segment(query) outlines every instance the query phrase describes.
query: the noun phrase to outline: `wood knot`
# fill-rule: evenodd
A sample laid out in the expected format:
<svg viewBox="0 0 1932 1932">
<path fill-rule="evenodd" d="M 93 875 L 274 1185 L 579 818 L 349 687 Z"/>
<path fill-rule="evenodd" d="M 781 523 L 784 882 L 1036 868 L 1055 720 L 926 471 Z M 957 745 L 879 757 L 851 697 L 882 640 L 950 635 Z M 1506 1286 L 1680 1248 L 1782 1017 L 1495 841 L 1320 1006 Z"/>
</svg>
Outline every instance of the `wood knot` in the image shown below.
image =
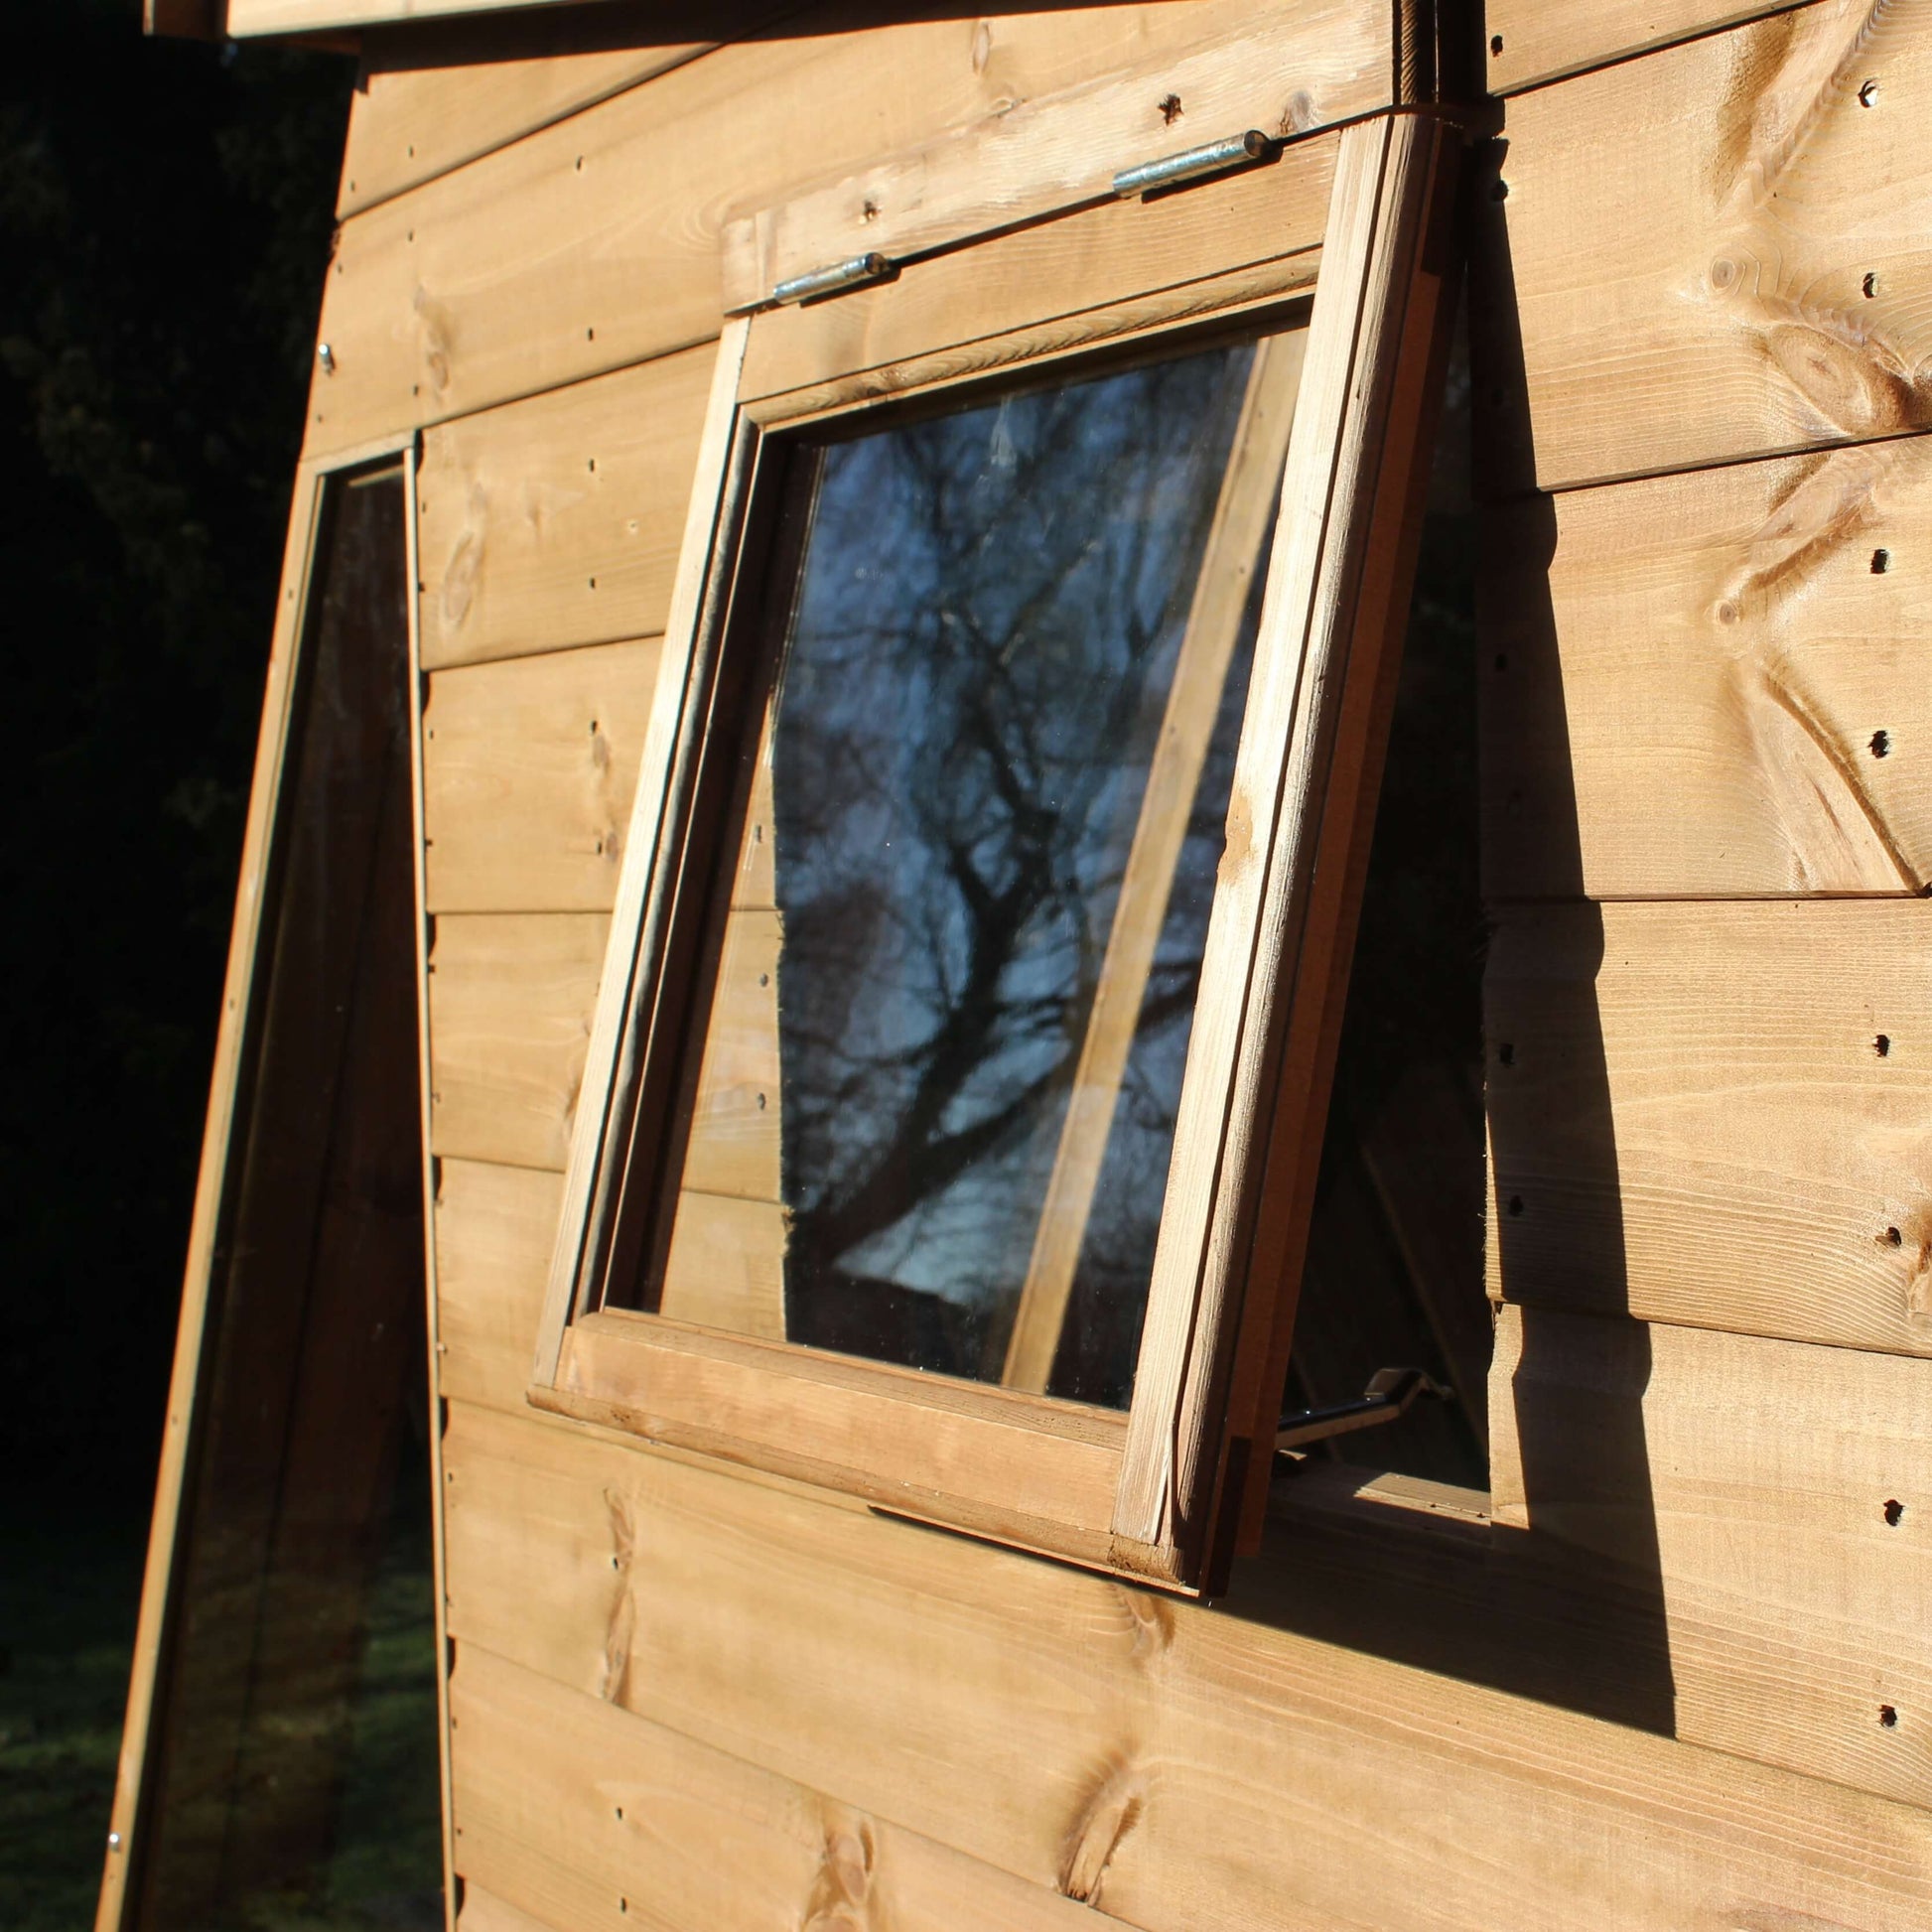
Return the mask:
<svg viewBox="0 0 1932 1932">
<path fill-rule="evenodd" d="M 472 485 L 466 506 L 466 524 L 447 561 L 437 603 L 442 626 L 448 632 L 460 631 L 471 614 L 484 561 L 488 508 L 487 495 L 480 482 Z"/>
<path fill-rule="evenodd" d="M 823 1818 L 823 1847 L 800 1924 L 800 1932 L 879 1932 L 884 1923 L 883 1902 L 877 1891 L 878 1845 L 872 1820 L 828 1803 Z"/>
<path fill-rule="evenodd" d="M 1238 880 L 1251 861 L 1254 846 L 1252 809 L 1245 794 L 1237 789 L 1230 802 L 1225 822 L 1223 851 L 1219 868 L 1219 880 L 1225 884 Z"/>
<path fill-rule="evenodd" d="M 455 333 L 452 318 L 446 307 L 432 299 L 419 284 L 413 294 L 412 307 L 421 327 L 421 348 L 425 366 L 439 395 L 446 393 L 449 387 L 451 370 L 450 360 Z"/>
<path fill-rule="evenodd" d="M 625 1704 L 635 1619 L 635 1602 L 631 1585 L 631 1569 L 635 1553 L 635 1529 L 628 1502 L 621 1491 L 613 1487 L 605 1489 L 604 1497 L 611 1533 L 610 1565 L 617 1578 L 617 1589 L 607 1620 L 606 1638 L 598 1676 L 597 1693 L 604 1700 L 621 1708 Z"/>
<path fill-rule="evenodd" d="M 1116 1583 L 1114 1588 L 1126 1611 L 1132 1642 L 1132 1654 L 1137 1662 L 1150 1663 L 1165 1653 L 1172 1645 L 1174 1627 L 1174 1613 L 1171 1602 L 1156 1593 Z"/>
<path fill-rule="evenodd" d="M 1845 339 L 1811 322 L 1785 321 L 1772 324 L 1763 336 L 1767 355 L 1829 426 L 1847 435 L 1874 435 L 1916 427 L 1928 414 L 1914 381 L 1880 341 L 1851 331 Z"/>
<path fill-rule="evenodd" d="M 1059 1890 L 1069 1898 L 1096 1905 L 1113 1855 L 1140 1818 L 1146 1801 L 1146 1779 L 1127 1757 L 1115 1757 L 1102 1764 L 1064 1842 L 1057 1882 Z"/>
</svg>

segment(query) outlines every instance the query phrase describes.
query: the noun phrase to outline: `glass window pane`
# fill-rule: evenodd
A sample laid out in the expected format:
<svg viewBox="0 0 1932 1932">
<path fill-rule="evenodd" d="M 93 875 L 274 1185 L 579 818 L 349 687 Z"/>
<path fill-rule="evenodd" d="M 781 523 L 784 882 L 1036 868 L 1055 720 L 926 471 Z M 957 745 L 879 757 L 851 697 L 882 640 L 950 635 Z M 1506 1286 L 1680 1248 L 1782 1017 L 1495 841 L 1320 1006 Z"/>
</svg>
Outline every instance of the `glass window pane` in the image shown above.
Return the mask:
<svg viewBox="0 0 1932 1932">
<path fill-rule="evenodd" d="M 725 908 L 714 919 L 716 987 L 700 1023 L 653 1304 L 665 1314 L 964 1377 L 1124 1407 L 1131 1389 L 1231 778 L 1300 346 L 1292 337 L 1220 345 L 886 427 L 795 456 L 792 509 L 806 530 L 781 647 L 765 689 Z"/>
<path fill-rule="evenodd" d="M 331 484 L 320 532 L 217 1244 L 209 1286 L 209 1331 L 196 1404 L 197 1444 L 172 1584 L 178 1607 L 157 1687 L 134 1887 L 137 1926 L 175 1928 L 441 1926 L 441 1848 L 429 1478 L 403 478 L 395 471 Z"/>
</svg>

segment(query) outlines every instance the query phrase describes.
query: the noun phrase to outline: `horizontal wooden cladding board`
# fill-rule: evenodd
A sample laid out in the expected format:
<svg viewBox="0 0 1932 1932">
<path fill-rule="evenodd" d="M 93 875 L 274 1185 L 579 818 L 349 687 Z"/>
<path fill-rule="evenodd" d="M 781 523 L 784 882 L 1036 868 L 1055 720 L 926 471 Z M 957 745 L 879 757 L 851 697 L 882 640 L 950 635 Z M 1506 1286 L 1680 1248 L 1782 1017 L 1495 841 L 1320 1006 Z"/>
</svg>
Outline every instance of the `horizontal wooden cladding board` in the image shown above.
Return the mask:
<svg viewBox="0 0 1932 1932">
<path fill-rule="evenodd" d="M 438 427 L 425 436 L 418 481 L 422 657 L 426 668 L 658 633 L 665 621 L 715 352 L 706 345 Z"/>
<path fill-rule="evenodd" d="M 1484 984 L 1491 1176 L 1490 1291 L 1509 1301 L 1912 1354 L 1932 1354 L 1932 902 L 1817 899 L 1761 902 L 1525 906 L 1505 911 L 1492 938 Z"/>
<path fill-rule="evenodd" d="M 1149 203 L 1112 202 L 909 266 L 894 280 L 829 302 L 788 307 L 760 317 L 749 340 L 741 393 L 754 399 L 824 382 L 828 371 L 859 374 L 896 363 L 918 362 L 921 379 L 944 378 L 925 358 L 952 353 L 975 369 L 983 360 L 963 346 L 1013 329 L 1083 315 L 1064 331 L 1067 347 L 1130 327 L 1151 294 L 1202 283 L 1204 310 L 1312 286 L 1318 265 L 1339 137 L 1322 134 L 1287 148 L 1277 162 Z M 1179 306 L 1171 299 L 1158 305 L 1165 318 Z"/>
<path fill-rule="evenodd" d="M 438 1388 L 443 1396 L 522 1413 L 561 1199 L 561 1175 L 548 1170 L 499 1166 L 444 1157 L 439 1163 L 434 1217 L 438 1282 Z"/>
<path fill-rule="evenodd" d="M 436 917 L 430 966 L 431 1149 L 437 1156 L 562 1171 L 565 1160 L 609 927 L 607 914 L 449 915 Z"/>
<path fill-rule="evenodd" d="M 1922 2 L 1823 1 L 1538 90 L 1509 102 L 1500 167 L 1478 204 L 1486 212 L 1474 287 L 1480 476 L 1486 488 L 1560 487 L 1859 440 L 1932 425 L 1932 23 Z"/>
<path fill-rule="evenodd" d="M 1309 0 L 1291 10 L 1247 7 L 1238 0 L 1210 0 L 1194 9 L 1195 46 L 1173 49 L 1154 67 L 1094 74 L 1085 84 L 1028 101 L 962 129 L 932 128 L 912 147 L 768 207 L 726 232 L 723 291 L 729 309 L 763 300 L 782 281 L 871 250 L 898 260 L 1107 196 L 1117 171 L 1254 128 L 1272 139 L 1292 139 L 1390 104 L 1390 16 L 1352 0 Z"/>
<path fill-rule="evenodd" d="M 1045 99 L 1109 75 L 1137 74 L 1160 139 L 1150 153 L 1239 130 L 1190 122 L 1185 97 L 1173 128 L 1163 127 L 1157 105 L 1174 91 L 1162 77 L 1168 65 L 1281 18 L 1271 0 L 1192 0 L 1192 4 L 1113 6 L 905 23 L 840 32 L 834 9 L 761 37 L 723 47 L 343 222 L 326 286 L 321 337 L 332 352 L 313 377 L 306 439 L 312 451 L 338 450 L 376 435 L 465 414 L 712 339 L 722 314 L 720 236 L 730 216 L 776 205 L 808 182 L 836 179 L 933 138 L 996 124 Z M 1351 5 L 1365 26 L 1358 77 L 1323 104 L 1337 119 L 1385 104 L 1390 89 L 1390 16 L 1385 8 Z M 1326 4 L 1303 15 L 1307 63 L 1281 58 L 1256 95 L 1286 102 L 1302 90 L 1301 66 L 1330 72 L 1336 12 Z"/>
<path fill-rule="evenodd" d="M 1575 1546 L 1605 1562 L 1631 1591 L 1649 1590 L 1667 1643 L 1677 1734 L 1924 1806 L 1932 1800 L 1932 1362 L 1656 1324 L 1504 1308 L 1499 1321 L 1492 1384 L 1492 1494 L 1499 1544 L 1526 1538 Z"/>
<path fill-rule="evenodd" d="M 438 671 L 429 676 L 423 746 L 427 901 L 434 912 L 608 910 L 615 897 L 620 856 L 655 681 L 660 646 L 654 637 Z"/>
<path fill-rule="evenodd" d="M 1484 887 L 1487 897 L 1697 897 L 1917 893 L 1932 879 L 1932 697 L 1923 674 L 1922 617 L 1932 576 L 1932 437 L 1913 436 L 1524 500 L 1485 509 L 1478 597 L 1482 621 Z"/>
<path fill-rule="evenodd" d="M 1081 1897 L 1129 1923 L 1447 1928 L 1857 1926 L 1866 1932 L 1919 1925 L 1932 1904 L 1932 1819 L 1916 1809 L 1245 1620 L 1239 1582 L 1228 1612 L 1171 1603 L 1082 1573 L 750 1483 L 556 1428 L 457 1408 L 448 1435 L 451 1623 L 462 1656 L 477 1646 L 1028 1879 Z"/>
<path fill-rule="evenodd" d="M 498 45 L 499 36 L 477 36 L 473 28 L 468 45 L 453 50 L 447 30 L 404 30 L 365 51 L 363 70 L 351 102 L 337 213 L 345 217 L 436 177 L 709 50 L 711 41 L 570 47 L 562 30 L 552 34 L 556 47 L 542 53 Z M 560 30 L 573 16 L 551 14 L 546 23 Z"/>
<path fill-rule="evenodd" d="M 1571 0 L 1560 8 L 1535 0 L 1486 0 L 1483 12 L 1486 86 L 1491 93 L 1504 94 L 1786 9 L 1799 0 Z"/>
<path fill-rule="evenodd" d="M 611 1701 L 570 1688 L 469 1645 L 452 1676 L 453 1773 L 459 1870 L 483 1869 L 499 1890 L 567 1926 L 663 1927 L 664 1931 L 826 1932 L 888 1926 L 916 1932 L 1067 1932 L 1095 1922 L 1089 1912 L 1054 1889 L 1018 1879 L 632 1714 Z"/>
</svg>

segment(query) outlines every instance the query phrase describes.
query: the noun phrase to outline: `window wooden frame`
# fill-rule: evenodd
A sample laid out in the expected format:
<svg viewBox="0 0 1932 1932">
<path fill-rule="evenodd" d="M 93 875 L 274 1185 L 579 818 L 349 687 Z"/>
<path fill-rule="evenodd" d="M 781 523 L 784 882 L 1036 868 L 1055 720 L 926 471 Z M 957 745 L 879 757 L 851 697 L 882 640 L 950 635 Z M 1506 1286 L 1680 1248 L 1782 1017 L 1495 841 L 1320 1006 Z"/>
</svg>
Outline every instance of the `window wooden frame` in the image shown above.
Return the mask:
<svg viewBox="0 0 1932 1932">
<path fill-rule="evenodd" d="M 897 279 L 805 307 L 767 308 L 728 321 L 721 341 L 575 1127 L 529 1400 L 538 1407 L 851 1493 L 894 1511 L 1187 1592 L 1213 1587 L 1235 1543 L 1258 1535 L 1363 864 L 1419 522 L 1424 444 L 1443 350 L 1452 132 L 1428 115 L 1405 112 L 1290 146 L 1271 167 L 1144 204 L 1107 203 L 909 265 Z M 690 889 L 679 887 L 703 772 L 734 726 L 710 720 L 739 566 L 763 562 L 746 527 L 759 483 L 789 431 L 1007 368 L 1052 362 L 1109 338 L 1144 340 L 1207 318 L 1257 314 L 1312 292 L 1304 364 L 1131 1407 L 1125 1414 L 604 1306 L 627 1161 L 640 1091 L 684 1046 L 671 1026 Z"/>
</svg>

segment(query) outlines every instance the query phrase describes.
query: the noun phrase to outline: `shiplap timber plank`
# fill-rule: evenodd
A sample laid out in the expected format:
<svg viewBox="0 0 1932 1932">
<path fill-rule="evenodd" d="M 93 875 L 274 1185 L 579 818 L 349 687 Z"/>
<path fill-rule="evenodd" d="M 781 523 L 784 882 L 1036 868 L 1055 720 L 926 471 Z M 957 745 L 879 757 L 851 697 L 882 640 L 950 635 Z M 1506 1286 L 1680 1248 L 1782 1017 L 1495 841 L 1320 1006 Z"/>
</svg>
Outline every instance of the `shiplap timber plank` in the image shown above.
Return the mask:
<svg viewBox="0 0 1932 1932">
<path fill-rule="evenodd" d="M 437 671 L 429 677 L 424 746 L 428 906 L 432 913 L 608 910 L 615 897 L 619 860 L 655 679 L 659 641 L 654 637 Z"/>
<path fill-rule="evenodd" d="M 1867 0 L 1826 0 L 1535 91 L 1509 103 L 1499 179 L 1479 201 L 1487 215 L 1474 287 L 1479 422 L 1487 441 L 1479 472 L 1492 488 L 1560 487 L 1836 444 L 1932 425 L 1932 146 L 1923 137 L 1932 109 L 1932 37 L 1916 4 L 1874 9 Z"/>
<path fill-rule="evenodd" d="M 620 1703 L 574 1690 L 469 1645 L 453 1676 L 453 1704 L 459 1723 L 455 1797 L 467 1852 L 508 1895 L 545 1904 L 563 1888 L 529 1884 L 528 1856 L 575 1874 L 596 1917 L 573 1908 L 568 1922 L 665 1928 L 665 1932 L 708 1932 L 725 1925 L 751 1932 L 888 1925 L 909 1932 L 1073 1932 L 1096 1917 L 1056 1890 L 1018 1879 L 627 1712 Z"/>
<path fill-rule="evenodd" d="M 698 56 L 715 44 L 707 41 L 628 46 L 590 45 L 516 58 L 475 58 L 497 52 L 486 40 L 464 49 L 474 58 L 452 62 L 446 33 L 433 42 L 418 33 L 400 45 L 388 40 L 373 50 L 351 102 L 337 213 L 342 218 L 388 199 Z"/>
<path fill-rule="evenodd" d="M 1271 0 L 1194 0 L 1192 5 L 1123 6 L 896 24 L 852 32 L 796 33 L 723 47 L 343 222 L 326 286 L 320 340 L 331 345 L 333 371 L 317 362 L 306 426 L 311 451 L 338 449 L 377 434 L 456 417 L 712 339 L 722 316 L 721 239 L 726 220 L 940 136 L 994 123 L 1102 76 L 1139 73 L 1154 155 L 1228 131 L 1162 120 L 1166 66 L 1211 44 L 1237 69 L 1243 33 L 1281 18 Z M 1337 16 L 1325 6 L 1296 15 L 1304 57 L 1248 72 L 1257 100 L 1278 96 L 1277 117 L 1307 88 L 1301 72 L 1338 73 L 1353 46 L 1357 65 L 1318 109 L 1338 119 L 1386 104 L 1390 79 L 1389 17 L 1370 8 L 1350 8 L 1357 25 L 1337 36 Z"/>
<path fill-rule="evenodd" d="M 1486 86 L 1491 93 L 1505 94 L 1792 7 L 1798 0 L 1572 0 L 1556 8 L 1541 0 L 1487 0 L 1483 12 Z"/>
<path fill-rule="evenodd" d="M 783 1263 L 787 1244 L 786 1212 L 776 1200 L 752 1200 L 686 1189 L 680 1191 L 657 1311 L 668 1317 L 774 1340 L 784 1340 Z"/>
<path fill-rule="evenodd" d="M 436 1156 L 562 1171 L 610 923 L 604 913 L 448 915 L 437 918 L 428 985 L 432 1048 L 431 1147 Z"/>
<path fill-rule="evenodd" d="M 683 1166 L 682 1185 L 707 1193 L 773 1203 L 780 1198 L 778 979 L 782 946 L 782 921 L 779 912 L 734 906 L 727 918 Z"/>
<path fill-rule="evenodd" d="M 1484 884 L 1486 897 L 1700 897 L 1917 893 L 1932 876 L 1932 696 L 1921 673 L 1921 619 L 1932 561 L 1921 535 L 1932 518 L 1932 437 L 1916 436 L 1535 498 L 1485 509 L 1481 568 Z"/>
<path fill-rule="evenodd" d="M 441 426 L 426 434 L 418 483 L 423 652 L 426 668 L 659 633 L 663 629 L 715 352 L 706 345 Z"/>
<path fill-rule="evenodd" d="M 1255 128 L 1272 138 L 1290 139 L 1389 104 L 1389 22 L 1355 0 L 1309 0 L 1292 10 L 1240 8 L 1224 0 L 1193 8 L 1196 46 L 1173 48 L 1157 69 L 1094 75 L 1054 96 L 1020 102 L 963 130 L 923 132 L 915 146 L 759 211 L 725 236 L 724 293 L 728 309 L 757 303 L 780 281 L 872 249 L 899 259 L 1106 197 L 1116 171 L 1231 133 Z"/>
<path fill-rule="evenodd" d="M 435 1218 L 440 1311 L 438 1385 L 443 1396 L 521 1413 L 561 1195 L 561 1175 L 542 1169 L 507 1167 L 447 1158 L 439 1162 Z"/>
<path fill-rule="evenodd" d="M 1500 1314 L 1492 1392 L 1492 1500 L 1500 1538 L 1525 1533 L 1579 1547 L 1632 1578 L 1653 1574 L 1670 1649 L 1677 1733 L 1918 1805 L 1932 1803 L 1932 1656 L 1922 1635 L 1932 1622 L 1932 1362 L 1654 1324 L 1505 1308 Z"/>
<path fill-rule="evenodd" d="M 463 1647 L 478 1646 L 1037 1883 L 1081 1892 L 1108 1913 L 1140 1925 L 1323 1923 L 1503 1932 L 1519 1927 L 1917 1926 L 1932 1902 L 1932 1819 L 1917 1809 L 1246 1621 L 1240 1573 L 1228 1612 L 1172 1603 L 1078 1572 L 717 1474 L 598 1438 L 457 1407 L 450 1427 L 452 1624 Z"/>
<path fill-rule="evenodd" d="M 1491 1292 L 1508 1301 L 1911 1354 L 1932 1354 L 1932 904 L 1924 900 L 1814 900 L 1523 906 L 1504 913 L 1490 945 L 1485 984 L 1491 1182 L 1488 1270 Z"/>
</svg>

